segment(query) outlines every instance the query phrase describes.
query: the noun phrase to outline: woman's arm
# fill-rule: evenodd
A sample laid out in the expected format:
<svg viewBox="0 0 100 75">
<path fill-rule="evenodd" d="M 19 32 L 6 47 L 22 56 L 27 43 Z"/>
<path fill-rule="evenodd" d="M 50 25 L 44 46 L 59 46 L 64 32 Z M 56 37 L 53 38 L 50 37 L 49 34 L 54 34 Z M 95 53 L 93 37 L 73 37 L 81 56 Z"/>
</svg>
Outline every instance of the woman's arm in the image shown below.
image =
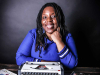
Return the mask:
<svg viewBox="0 0 100 75">
<path fill-rule="evenodd" d="M 59 32 L 57 31 L 55 31 L 51 36 L 52 40 L 56 43 L 57 47 L 59 53 L 58 53 L 62 64 L 63 63 L 66 67 L 70 68 L 74 68 L 76 66 L 78 62 L 78 58 L 76 49 L 74 41 L 70 33 L 68 35 L 66 38 L 66 44 L 63 44 L 65 43 L 61 40 L 63 39 Z"/>
<path fill-rule="evenodd" d="M 66 42 L 67 46 L 66 44 L 63 49 L 58 53 L 61 61 L 66 67 L 70 68 L 70 69 L 75 67 L 76 65 L 77 67 L 78 61 L 78 57 L 77 52 L 74 41 L 70 33 L 69 33 L 67 37 L 66 38 Z"/>
<path fill-rule="evenodd" d="M 27 61 L 40 61 L 42 60 L 31 57 L 31 51 L 32 45 L 34 41 L 33 41 L 35 33 L 32 32 L 35 32 L 35 28 L 33 31 L 31 29 L 24 39 L 19 47 L 17 52 L 16 55 L 16 61 L 17 65 L 21 65 Z"/>
</svg>

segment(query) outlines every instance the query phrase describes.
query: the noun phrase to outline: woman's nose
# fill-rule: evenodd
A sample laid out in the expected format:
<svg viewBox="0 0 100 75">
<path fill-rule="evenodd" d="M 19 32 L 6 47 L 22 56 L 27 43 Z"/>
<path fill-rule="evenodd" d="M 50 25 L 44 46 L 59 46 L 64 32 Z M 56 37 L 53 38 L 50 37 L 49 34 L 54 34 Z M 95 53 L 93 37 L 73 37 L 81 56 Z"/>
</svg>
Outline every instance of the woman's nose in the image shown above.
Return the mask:
<svg viewBox="0 0 100 75">
<path fill-rule="evenodd" d="M 51 16 L 50 18 L 49 16 L 47 19 L 48 22 L 51 22 L 52 20 Z"/>
</svg>

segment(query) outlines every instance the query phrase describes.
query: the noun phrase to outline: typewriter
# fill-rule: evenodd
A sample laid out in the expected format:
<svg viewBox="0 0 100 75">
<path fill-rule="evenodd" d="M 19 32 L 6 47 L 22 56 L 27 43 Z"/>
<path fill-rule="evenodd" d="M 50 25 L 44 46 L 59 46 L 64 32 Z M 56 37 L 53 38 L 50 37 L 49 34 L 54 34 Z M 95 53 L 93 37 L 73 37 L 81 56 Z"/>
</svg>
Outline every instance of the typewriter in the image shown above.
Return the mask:
<svg viewBox="0 0 100 75">
<path fill-rule="evenodd" d="M 64 75 L 64 71 L 63 66 L 59 63 L 61 62 L 28 62 L 28 61 L 21 66 L 19 66 L 18 73 L 18 75 Z"/>
</svg>

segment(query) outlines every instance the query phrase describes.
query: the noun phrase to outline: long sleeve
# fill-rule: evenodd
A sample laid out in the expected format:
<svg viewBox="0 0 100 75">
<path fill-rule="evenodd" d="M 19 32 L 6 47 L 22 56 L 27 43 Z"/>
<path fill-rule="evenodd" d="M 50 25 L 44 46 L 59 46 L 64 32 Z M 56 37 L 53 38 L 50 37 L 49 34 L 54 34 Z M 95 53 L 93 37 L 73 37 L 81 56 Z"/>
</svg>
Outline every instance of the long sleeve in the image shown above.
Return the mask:
<svg viewBox="0 0 100 75">
<path fill-rule="evenodd" d="M 75 67 L 76 65 L 77 67 L 78 61 L 78 57 L 77 52 L 74 41 L 70 33 L 69 33 L 67 37 L 66 38 L 66 42 L 67 46 L 66 44 L 65 47 L 58 53 L 60 58 L 61 63 L 67 67 L 71 69 Z"/>
<path fill-rule="evenodd" d="M 31 48 L 32 48 L 32 44 L 33 44 L 34 40 L 33 40 L 34 39 L 34 36 L 36 34 L 32 33 L 32 30 L 29 31 L 29 33 L 26 36 L 19 47 L 17 53 L 16 53 L 16 63 L 17 63 L 17 65 L 21 65 L 27 61 L 37 61 L 37 60 L 40 61 L 41 61 L 35 58 L 31 57 Z M 33 32 L 34 32 L 34 31 Z"/>
</svg>

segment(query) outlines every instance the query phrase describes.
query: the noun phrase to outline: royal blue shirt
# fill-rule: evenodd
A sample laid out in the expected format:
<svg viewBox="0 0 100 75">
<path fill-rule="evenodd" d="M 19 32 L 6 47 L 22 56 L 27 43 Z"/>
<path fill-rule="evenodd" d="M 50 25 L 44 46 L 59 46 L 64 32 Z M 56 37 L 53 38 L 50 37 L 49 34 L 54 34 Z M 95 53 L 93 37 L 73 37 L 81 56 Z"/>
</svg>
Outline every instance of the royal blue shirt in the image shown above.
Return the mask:
<svg viewBox="0 0 100 75">
<path fill-rule="evenodd" d="M 68 68 L 70 68 L 70 69 L 75 67 L 77 65 L 78 61 L 78 57 L 77 52 L 74 41 L 70 33 L 67 34 L 65 38 L 66 38 L 66 44 L 63 49 L 59 52 L 58 51 L 56 44 L 57 43 L 53 43 L 55 42 L 48 40 L 50 39 L 44 38 L 47 39 L 47 44 L 45 50 L 42 48 L 40 49 L 42 50 L 40 56 L 42 57 L 39 57 L 39 50 L 36 52 L 35 52 L 36 38 L 37 33 L 36 35 L 36 29 L 31 29 L 33 30 L 30 30 L 19 47 L 18 50 L 16 54 L 16 61 L 17 65 L 21 65 L 27 61 L 41 62 L 41 60 L 50 61 L 60 62 L 65 66 Z"/>
</svg>

